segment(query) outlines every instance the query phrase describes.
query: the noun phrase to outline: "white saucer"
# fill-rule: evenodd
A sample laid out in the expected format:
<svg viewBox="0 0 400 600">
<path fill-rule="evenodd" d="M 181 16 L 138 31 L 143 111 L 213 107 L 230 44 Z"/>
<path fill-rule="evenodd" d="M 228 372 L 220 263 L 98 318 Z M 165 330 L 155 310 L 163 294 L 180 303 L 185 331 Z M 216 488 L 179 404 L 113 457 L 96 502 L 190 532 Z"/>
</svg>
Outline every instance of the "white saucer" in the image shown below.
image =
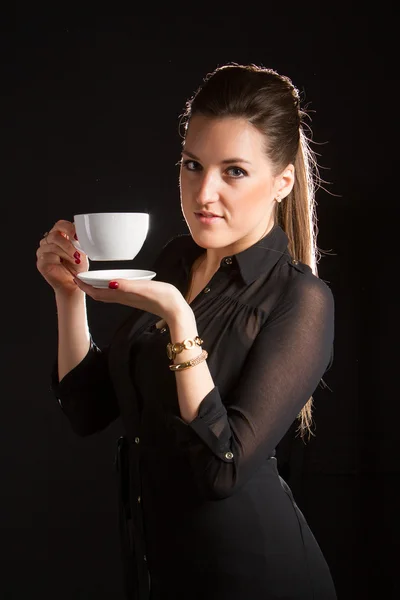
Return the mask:
<svg viewBox="0 0 400 600">
<path fill-rule="evenodd" d="M 114 269 L 112 270 L 106 270 L 88 271 L 77 274 L 77 277 L 87 284 L 91 285 L 96 288 L 108 288 L 109 282 L 117 279 L 140 280 L 148 280 L 153 278 L 157 274 L 153 271 L 136 269 Z"/>
</svg>

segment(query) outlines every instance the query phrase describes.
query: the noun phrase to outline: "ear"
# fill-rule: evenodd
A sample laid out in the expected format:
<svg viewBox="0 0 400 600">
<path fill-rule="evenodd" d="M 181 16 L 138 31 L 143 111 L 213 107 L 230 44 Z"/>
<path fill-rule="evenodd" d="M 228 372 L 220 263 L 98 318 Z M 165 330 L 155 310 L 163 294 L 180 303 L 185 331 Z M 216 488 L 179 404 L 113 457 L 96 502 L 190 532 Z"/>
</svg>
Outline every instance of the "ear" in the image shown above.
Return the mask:
<svg viewBox="0 0 400 600">
<path fill-rule="evenodd" d="M 275 179 L 275 197 L 277 197 L 281 200 L 287 196 L 291 192 L 294 185 L 295 175 L 295 169 L 293 164 L 289 164 Z"/>
</svg>

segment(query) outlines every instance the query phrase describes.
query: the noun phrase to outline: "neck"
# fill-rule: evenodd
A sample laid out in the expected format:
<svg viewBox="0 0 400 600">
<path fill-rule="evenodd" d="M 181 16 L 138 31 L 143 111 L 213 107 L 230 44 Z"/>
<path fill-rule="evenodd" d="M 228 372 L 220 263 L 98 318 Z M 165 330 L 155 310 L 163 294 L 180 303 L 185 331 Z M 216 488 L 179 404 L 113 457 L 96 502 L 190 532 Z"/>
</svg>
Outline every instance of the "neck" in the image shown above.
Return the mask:
<svg viewBox="0 0 400 600">
<path fill-rule="evenodd" d="M 247 236 L 228 246 L 223 248 L 212 249 L 206 249 L 205 254 L 200 255 L 196 262 L 197 266 L 196 273 L 198 268 L 206 280 L 208 280 L 218 271 L 222 259 L 229 256 L 232 256 L 241 252 L 252 246 L 258 242 L 270 232 L 274 224 L 273 218 L 272 220 L 271 218 L 266 227 L 262 228 L 262 233 L 258 232 L 256 235 L 252 234 L 251 237 Z"/>
<path fill-rule="evenodd" d="M 197 258 L 195 270 L 196 274 L 199 275 L 204 279 L 210 280 L 214 274 L 219 268 L 220 262 L 219 257 L 209 256 L 210 251 L 208 250 Z"/>
</svg>

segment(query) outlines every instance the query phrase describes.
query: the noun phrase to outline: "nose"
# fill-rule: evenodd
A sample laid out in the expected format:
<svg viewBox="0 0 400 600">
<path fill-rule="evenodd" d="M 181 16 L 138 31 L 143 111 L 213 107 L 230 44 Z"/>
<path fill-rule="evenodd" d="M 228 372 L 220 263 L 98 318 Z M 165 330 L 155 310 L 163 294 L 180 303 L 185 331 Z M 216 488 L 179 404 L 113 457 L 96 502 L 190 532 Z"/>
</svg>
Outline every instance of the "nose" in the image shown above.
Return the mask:
<svg viewBox="0 0 400 600">
<path fill-rule="evenodd" d="M 197 201 L 200 206 L 207 206 L 211 203 L 219 200 L 220 195 L 220 191 L 218 177 L 214 174 L 210 172 L 209 173 L 203 172 L 198 181 L 198 188 L 196 191 Z"/>
</svg>

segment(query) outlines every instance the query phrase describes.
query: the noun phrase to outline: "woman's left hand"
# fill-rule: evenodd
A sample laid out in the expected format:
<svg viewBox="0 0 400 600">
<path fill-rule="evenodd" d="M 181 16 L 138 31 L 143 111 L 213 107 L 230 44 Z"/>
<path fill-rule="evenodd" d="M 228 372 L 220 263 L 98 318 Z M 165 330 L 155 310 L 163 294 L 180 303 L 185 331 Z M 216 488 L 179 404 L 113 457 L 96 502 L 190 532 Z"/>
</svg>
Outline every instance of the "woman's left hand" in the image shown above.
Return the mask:
<svg viewBox="0 0 400 600">
<path fill-rule="evenodd" d="M 110 283 L 111 289 L 96 288 L 83 282 L 77 277 L 75 281 L 78 287 L 89 296 L 95 300 L 108 303 L 117 303 L 136 308 L 159 316 L 169 324 L 171 320 L 184 311 L 191 310 L 189 306 L 180 292 L 176 287 L 169 283 L 149 280 L 135 280 L 117 279 Z"/>
</svg>

